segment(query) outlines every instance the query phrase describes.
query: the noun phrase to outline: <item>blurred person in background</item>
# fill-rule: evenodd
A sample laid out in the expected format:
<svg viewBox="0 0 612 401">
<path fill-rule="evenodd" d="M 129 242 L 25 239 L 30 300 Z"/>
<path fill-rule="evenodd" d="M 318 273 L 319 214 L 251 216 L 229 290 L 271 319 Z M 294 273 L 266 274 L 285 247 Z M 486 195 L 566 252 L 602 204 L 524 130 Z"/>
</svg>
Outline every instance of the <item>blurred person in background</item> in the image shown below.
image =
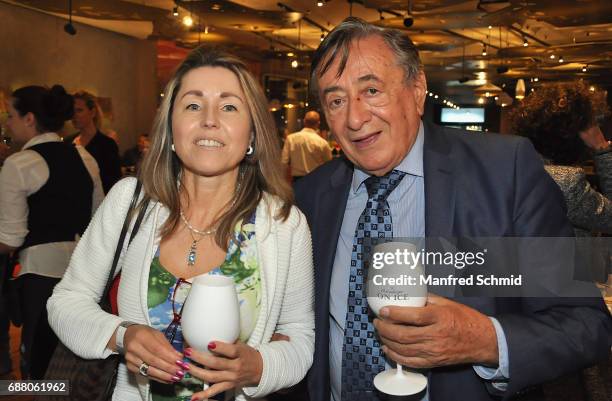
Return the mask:
<svg viewBox="0 0 612 401">
<path fill-rule="evenodd" d="M 73 95 L 74 99 L 74 114 L 72 121 L 75 128 L 79 130 L 77 134 L 67 138 L 67 141 L 82 146 L 94 157 L 98 164 L 105 195 L 110 189 L 121 177 L 121 168 L 119 150 L 116 142 L 111 138 L 103 134 L 100 130 L 102 115 L 101 109 L 95 97 L 90 93 L 83 91 L 79 91 Z"/>
<path fill-rule="evenodd" d="M 580 82 L 560 83 L 543 86 L 529 95 L 510 115 L 514 133 L 529 138 L 536 149 L 544 158 L 545 168 L 562 190 L 568 207 L 568 217 L 573 225 L 577 236 L 587 236 L 594 232 L 612 234 L 612 146 L 604 136 L 598 124 L 609 112 L 605 97 L 600 93 L 590 91 L 587 83 Z M 589 153 L 593 158 L 600 192 L 589 184 L 585 172 L 579 165 Z"/>
<path fill-rule="evenodd" d="M 300 131 L 289 134 L 286 139 L 282 151 L 282 162 L 289 171 L 291 178 L 295 181 L 301 178 L 332 158 L 331 150 L 327 141 L 321 137 L 317 131 L 320 125 L 320 115 L 315 111 L 309 111 L 305 114 L 303 123 L 304 128 Z"/>
<path fill-rule="evenodd" d="M 55 85 L 50 89 L 39 86 L 27 86 L 14 91 L 8 105 L 7 133 L 21 149 L 7 158 L 0 172 L 0 254 L 18 251 L 21 268 L 17 281 L 20 293 L 20 303 L 23 320 L 21 344 L 22 358 L 22 378 L 42 379 L 57 339 L 48 326 L 45 305 L 55 285 L 63 275 L 79 236 L 83 234 L 93 213 L 103 198 L 103 194 L 97 162 L 83 147 L 63 142 L 57 132 L 73 114 L 74 100 L 61 86 Z"/>
<path fill-rule="evenodd" d="M 137 145 L 127 150 L 124 154 L 122 160 L 122 167 L 125 169 L 126 173 L 133 174 L 137 171 L 143 158 L 148 151 L 150 146 L 150 142 L 148 134 L 141 134 L 138 139 Z"/>
</svg>

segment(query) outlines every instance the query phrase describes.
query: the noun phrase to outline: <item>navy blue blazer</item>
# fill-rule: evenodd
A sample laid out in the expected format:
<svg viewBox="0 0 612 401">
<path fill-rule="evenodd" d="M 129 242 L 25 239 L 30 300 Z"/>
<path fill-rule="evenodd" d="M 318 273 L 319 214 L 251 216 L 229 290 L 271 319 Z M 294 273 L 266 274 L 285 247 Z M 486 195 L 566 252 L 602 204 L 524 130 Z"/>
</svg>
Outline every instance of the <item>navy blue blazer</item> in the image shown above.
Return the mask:
<svg viewBox="0 0 612 401">
<path fill-rule="evenodd" d="M 536 237 L 573 236 L 572 228 L 566 217 L 565 205 L 559 188 L 545 171 L 540 157 L 526 139 L 513 136 L 472 133 L 425 124 L 424 145 L 425 213 L 426 237 L 489 237 L 512 236 Z M 527 398 L 538 399 L 537 385 L 589 365 L 599 359 L 607 357 L 611 345 L 612 321 L 603 301 L 594 299 L 517 298 L 513 299 L 468 297 L 457 300 L 499 320 L 507 338 L 509 354 L 510 380 L 504 399 L 528 393 Z M 347 159 L 336 159 L 322 166 L 296 183 L 295 188 L 296 203 L 307 217 L 312 232 L 315 272 L 315 313 L 316 335 L 314 362 L 308 377 L 308 390 L 311 401 L 330 401 L 329 356 L 329 291 L 333 262 L 353 172 L 353 165 Z M 471 365 L 432 368 L 429 375 L 429 401 L 487 401 L 494 399 L 492 387 L 476 374 Z"/>
</svg>

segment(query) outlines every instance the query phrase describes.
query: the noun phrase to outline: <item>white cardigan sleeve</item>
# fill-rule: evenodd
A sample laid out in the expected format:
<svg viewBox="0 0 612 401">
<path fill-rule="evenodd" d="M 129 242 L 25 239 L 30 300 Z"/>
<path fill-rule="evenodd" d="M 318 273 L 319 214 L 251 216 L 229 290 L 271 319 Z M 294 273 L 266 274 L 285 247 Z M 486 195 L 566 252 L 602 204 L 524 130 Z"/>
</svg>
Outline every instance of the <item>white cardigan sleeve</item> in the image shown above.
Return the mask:
<svg viewBox="0 0 612 401">
<path fill-rule="evenodd" d="M 290 244 L 278 244 L 279 249 L 290 245 L 289 270 L 279 318 L 275 332 L 289 336 L 291 341 L 278 341 L 262 344 L 258 348 L 263 360 L 263 371 L 259 386 L 243 388 L 244 393 L 249 397 L 258 398 L 281 389 L 291 387 L 302 380 L 312 365 L 314 349 L 314 285 L 312 248 L 310 232 L 304 215 L 294 207 L 288 220 L 294 222 L 290 228 L 292 235 Z"/>
<path fill-rule="evenodd" d="M 134 191 L 136 179 L 130 178 L 122 180 L 113 187 L 98 209 L 83 236 L 78 243 L 62 280 L 57 285 L 47 303 L 49 323 L 61 342 L 76 354 L 87 359 L 105 358 L 112 353 L 105 346 L 122 319 L 117 316 L 102 311 L 98 304 L 103 292 L 124 220 Z M 126 238 L 124 248 L 128 247 Z M 118 269 L 122 266 L 120 258 Z"/>
</svg>

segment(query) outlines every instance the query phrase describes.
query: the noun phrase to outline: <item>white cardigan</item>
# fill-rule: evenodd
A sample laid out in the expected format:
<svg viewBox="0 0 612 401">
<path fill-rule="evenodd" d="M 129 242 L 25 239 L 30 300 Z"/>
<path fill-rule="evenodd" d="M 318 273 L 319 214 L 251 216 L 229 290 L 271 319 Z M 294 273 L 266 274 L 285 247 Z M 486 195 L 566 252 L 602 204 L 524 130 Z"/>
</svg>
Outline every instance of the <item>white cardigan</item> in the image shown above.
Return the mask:
<svg viewBox="0 0 612 401">
<path fill-rule="evenodd" d="M 119 317 L 103 312 L 98 304 L 110 268 L 122 225 L 134 191 L 136 179 L 127 177 L 113 187 L 99 208 L 73 254 L 68 269 L 47 304 L 50 325 L 63 343 L 80 357 L 91 359 L 108 357 L 112 352 L 105 347 L 119 323 L 125 320 L 150 325 L 147 304 L 149 268 L 160 240 L 158 230 L 168 216 L 168 210 L 159 203 L 152 202 L 137 234 L 126 253 L 128 234 L 120 263 L 122 274 L 118 294 Z M 312 363 L 314 349 L 313 270 L 311 239 L 306 219 L 298 209 L 293 207 L 287 220 L 283 222 L 273 218 L 280 205 L 279 200 L 266 194 L 256 210 L 256 240 L 262 279 L 262 305 L 256 325 L 247 344 L 259 350 L 263 360 L 263 372 L 259 386 L 236 389 L 236 400 L 259 398 L 270 393 L 296 384 L 305 376 Z M 129 372 L 125 364 L 120 363 L 113 400 L 151 400 L 147 378 Z M 290 341 L 269 342 L 275 332 L 290 336 Z"/>
</svg>

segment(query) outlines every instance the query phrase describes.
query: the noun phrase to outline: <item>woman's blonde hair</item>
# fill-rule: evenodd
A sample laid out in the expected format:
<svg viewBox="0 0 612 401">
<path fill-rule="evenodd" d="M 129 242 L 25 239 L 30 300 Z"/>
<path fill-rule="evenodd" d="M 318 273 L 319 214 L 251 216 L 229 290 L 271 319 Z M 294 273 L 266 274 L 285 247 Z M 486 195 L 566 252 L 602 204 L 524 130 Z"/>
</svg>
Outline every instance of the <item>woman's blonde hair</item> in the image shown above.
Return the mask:
<svg viewBox="0 0 612 401">
<path fill-rule="evenodd" d="M 86 91 L 82 90 L 73 94 L 73 98 L 82 100 L 85 104 L 88 109 L 93 110 L 95 109 L 95 114 L 93 120 L 95 127 L 99 130 L 101 126 L 103 118 L 103 114 L 100 106 L 97 100 L 96 96 Z"/>
<path fill-rule="evenodd" d="M 169 209 L 170 215 L 161 229 L 161 236 L 169 234 L 176 228 L 180 218 L 180 202 L 178 182 L 182 168 L 181 161 L 172 150 L 172 117 L 174 101 L 181 87 L 182 81 L 188 72 L 201 67 L 219 67 L 228 69 L 235 74 L 238 79 L 251 115 L 251 124 L 254 137 L 253 143 L 254 153 L 241 162 L 239 175 L 240 185 L 235 197 L 235 202 L 219 219 L 215 240 L 220 247 L 226 247 L 235 226 L 239 221 L 247 219 L 255 210 L 264 192 L 277 196 L 283 205 L 275 218 L 284 220 L 288 217 L 293 200 L 292 189 L 285 179 L 280 161 L 280 143 L 272 116 L 267 107 L 267 100 L 260 86 L 242 61 L 234 56 L 219 50 L 200 47 L 193 50 L 179 66 L 166 87 L 163 100 L 156 117 L 151 135 L 151 146 L 143 161 L 139 174 L 145 195 L 156 201 L 160 202 Z"/>
</svg>

